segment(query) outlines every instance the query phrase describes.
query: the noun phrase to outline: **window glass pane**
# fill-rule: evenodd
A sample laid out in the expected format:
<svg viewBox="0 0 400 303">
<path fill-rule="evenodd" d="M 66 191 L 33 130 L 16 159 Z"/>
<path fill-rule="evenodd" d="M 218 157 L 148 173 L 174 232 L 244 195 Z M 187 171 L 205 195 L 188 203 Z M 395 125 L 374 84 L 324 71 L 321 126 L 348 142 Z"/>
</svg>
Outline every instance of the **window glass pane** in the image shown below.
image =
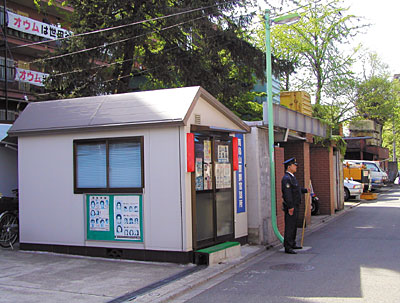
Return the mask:
<svg viewBox="0 0 400 303">
<path fill-rule="evenodd" d="M 109 180 L 111 188 L 126 188 L 133 187 L 137 188 L 142 187 L 142 182 L 141 155 L 141 150 L 139 142 L 127 142 L 123 143 L 109 143 Z"/>
<path fill-rule="evenodd" d="M 213 192 L 208 192 L 196 191 L 196 207 L 197 237 L 197 241 L 207 240 L 213 238 L 214 231 L 213 212 Z"/>
<path fill-rule="evenodd" d="M 216 196 L 217 218 L 217 236 L 221 236 L 231 234 L 233 234 L 233 215 L 232 191 L 220 191 L 216 192 Z"/>
<path fill-rule="evenodd" d="M 77 145 L 77 188 L 106 188 L 106 144 L 104 143 L 98 144 L 81 144 Z"/>
</svg>

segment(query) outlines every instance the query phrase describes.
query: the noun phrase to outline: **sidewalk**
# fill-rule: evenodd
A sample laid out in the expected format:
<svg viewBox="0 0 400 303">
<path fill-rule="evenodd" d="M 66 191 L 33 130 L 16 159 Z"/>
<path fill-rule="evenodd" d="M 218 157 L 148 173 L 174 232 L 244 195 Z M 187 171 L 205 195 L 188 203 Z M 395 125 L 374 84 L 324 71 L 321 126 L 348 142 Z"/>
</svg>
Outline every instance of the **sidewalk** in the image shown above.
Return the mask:
<svg viewBox="0 0 400 303">
<path fill-rule="evenodd" d="M 62 302 L 106 302 L 110 303 L 125 302 L 168 302 L 180 294 L 199 286 L 212 279 L 221 278 L 223 274 L 248 262 L 260 255 L 271 254 L 282 247 L 281 243 L 277 243 L 268 250 L 263 246 L 254 246 L 246 245 L 242 246 L 242 257 L 209 267 L 198 267 L 192 264 L 182 265 L 168 263 L 146 262 L 85 257 L 39 252 L 30 252 L 7 249 L 0 249 L 0 284 L 1 302 L 8 303 L 28 302 L 33 303 Z M 311 224 L 306 228 L 305 235 L 315 231 L 327 223 L 350 210 L 361 202 L 345 202 L 345 209 L 331 216 L 312 216 Z M 301 229 L 299 229 L 299 237 L 301 237 Z"/>
</svg>

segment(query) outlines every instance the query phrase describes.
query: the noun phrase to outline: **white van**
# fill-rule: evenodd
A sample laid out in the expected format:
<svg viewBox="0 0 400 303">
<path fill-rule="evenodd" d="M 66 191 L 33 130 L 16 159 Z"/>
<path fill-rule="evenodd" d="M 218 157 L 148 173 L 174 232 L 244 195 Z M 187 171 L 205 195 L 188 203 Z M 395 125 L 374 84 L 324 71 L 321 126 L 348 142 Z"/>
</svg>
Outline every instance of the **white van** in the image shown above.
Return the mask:
<svg viewBox="0 0 400 303">
<path fill-rule="evenodd" d="M 387 173 L 382 170 L 379 165 L 379 161 L 358 160 L 344 160 L 343 163 L 346 164 L 346 163 L 361 164 L 365 165 L 367 169 L 371 170 L 370 171 L 372 186 L 373 188 L 377 188 L 381 187 L 388 181 L 388 177 Z"/>
</svg>

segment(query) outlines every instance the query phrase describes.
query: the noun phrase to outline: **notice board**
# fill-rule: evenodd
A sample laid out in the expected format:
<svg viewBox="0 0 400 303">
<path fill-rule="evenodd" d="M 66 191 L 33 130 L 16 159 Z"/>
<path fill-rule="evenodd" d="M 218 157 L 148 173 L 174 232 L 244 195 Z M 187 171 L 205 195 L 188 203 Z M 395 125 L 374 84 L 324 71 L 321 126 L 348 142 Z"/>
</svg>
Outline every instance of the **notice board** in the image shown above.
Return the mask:
<svg viewBox="0 0 400 303">
<path fill-rule="evenodd" d="M 142 195 L 136 194 L 123 195 L 91 194 L 86 194 L 86 200 L 87 240 L 125 241 L 143 242 L 143 237 L 142 202 Z"/>
</svg>

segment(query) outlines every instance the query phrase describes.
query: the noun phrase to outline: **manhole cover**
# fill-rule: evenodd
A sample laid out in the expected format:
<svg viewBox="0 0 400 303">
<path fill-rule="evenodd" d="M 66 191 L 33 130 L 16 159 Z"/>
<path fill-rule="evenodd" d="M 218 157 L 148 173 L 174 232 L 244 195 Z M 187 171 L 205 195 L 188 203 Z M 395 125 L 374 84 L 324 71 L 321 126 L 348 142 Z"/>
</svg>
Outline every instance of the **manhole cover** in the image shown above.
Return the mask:
<svg viewBox="0 0 400 303">
<path fill-rule="evenodd" d="M 286 264 L 280 264 L 271 266 L 270 269 L 280 271 L 301 272 L 304 272 L 313 270 L 314 268 L 314 266 L 303 264 L 292 263 L 288 263 Z"/>
</svg>

